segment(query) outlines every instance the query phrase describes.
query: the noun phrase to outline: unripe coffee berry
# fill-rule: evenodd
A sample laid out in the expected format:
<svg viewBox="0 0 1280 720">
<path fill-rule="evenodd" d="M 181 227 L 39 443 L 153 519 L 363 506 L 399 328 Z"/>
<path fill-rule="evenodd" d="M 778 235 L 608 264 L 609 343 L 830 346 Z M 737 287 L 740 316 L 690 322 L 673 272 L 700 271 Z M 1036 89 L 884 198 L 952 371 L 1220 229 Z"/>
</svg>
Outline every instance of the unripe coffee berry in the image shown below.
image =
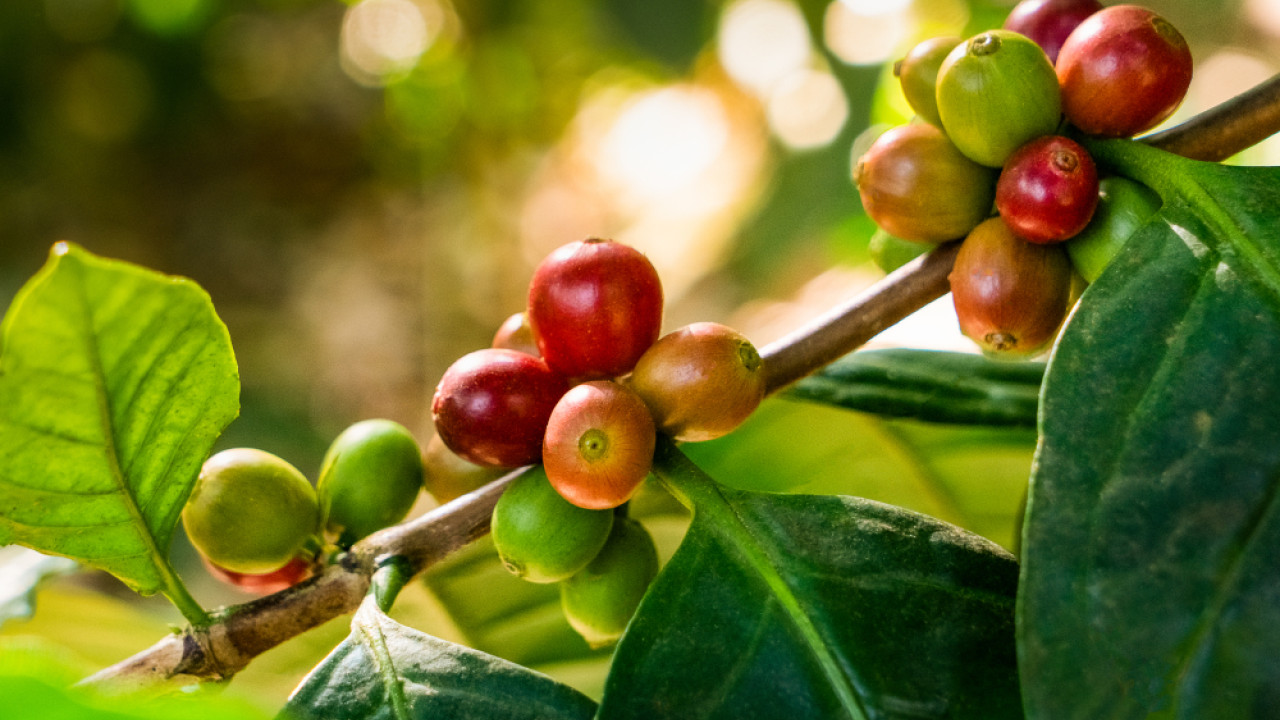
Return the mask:
<svg viewBox="0 0 1280 720">
<path fill-rule="evenodd" d="M 543 446 L 543 461 L 546 473 L 553 487 L 568 501 L 582 508 L 603 509 L 617 507 L 629 499 L 650 471 L 656 440 L 655 425 L 648 408 L 635 392 L 613 381 L 591 381 L 571 388 L 557 404 L 549 420 Z"/>
</svg>

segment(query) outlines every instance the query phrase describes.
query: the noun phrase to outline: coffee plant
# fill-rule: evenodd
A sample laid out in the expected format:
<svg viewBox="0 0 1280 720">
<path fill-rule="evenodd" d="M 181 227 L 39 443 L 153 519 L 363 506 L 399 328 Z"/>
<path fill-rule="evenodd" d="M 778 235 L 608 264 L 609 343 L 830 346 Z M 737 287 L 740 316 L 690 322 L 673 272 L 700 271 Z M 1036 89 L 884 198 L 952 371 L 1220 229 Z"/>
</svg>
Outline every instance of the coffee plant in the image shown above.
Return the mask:
<svg viewBox="0 0 1280 720">
<path fill-rule="evenodd" d="M 350 634 L 304 676 L 279 712 L 281 720 L 319 718 L 1272 718 L 1280 715 L 1280 215 L 1280 170 L 1221 163 L 1280 130 L 1280 82 L 1273 80 L 1178 126 L 1137 139 L 1176 110 L 1191 80 L 1189 45 L 1167 19 L 1139 6 L 1024 0 L 1003 27 L 926 40 L 907 52 L 888 80 L 919 117 L 882 133 L 854 165 L 851 186 L 869 216 L 872 255 L 889 274 L 862 294 L 759 348 L 737 328 L 702 320 L 664 331 L 664 281 L 647 256 L 621 239 L 565 238 L 528 277 L 527 306 L 495 330 L 492 346 L 461 355 L 439 378 L 429 405 L 437 434 L 422 442 L 393 420 L 366 418 L 334 437 L 315 479 L 262 449 L 214 449 L 240 408 L 240 375 L 229 332 L 198 283 L 59 242 L 10 304 L 0 327 L 0 543 L 39 551 L 0 597 L 0 620 L 29 615 L 43 580 L 81 568 L 107 572 L 139 596 L 164 595 L 186 622 L 150 647 L 80 681 L 41 669 L 0 679 L 20 717 L 253 717 L 259 712 L 212 693 L 271 650 L 349 613 Z M 824 490 L 823 479 L 848 470 L 806 435 L 750 421 L 777 410 L 767 395 L 836 417 L 914 418 L 921 426 L 1035 433 L 1035 455 L 1011 551 L 959 524 L 894 505 Z M 947 293 L 976 353 L 860 349 L 871 337 Z M 510 658 L 424 633 L 396 615 L 412 590 L 425 584 L 462 625 L 484 628 L 489 607 L 510 618 Z M 740 433 L 765 449 L 743 464 L 777 451 L 810 458 L 814 476 L 757 489 L 730 482 L 714 441 Z M 210 575 L 260 598 L 210 610 L 188 588 L 170 556 L 179 522 Z M 608 665 L 594 693 L 530 666 L 586 658 Z M 560 658 L 547 650 L 550 625 L 572 632 L 579 655 Z M 930 440 L 887 425 L 878 441 L 901 448 Z M 674 532 L 652 508 L 681 508 Z M 995 451 L 955 474 L 980 477 Z M 942 516 L 957 501 L 941 491 L 934 499 Z M 412 513 L 424 487 L 438 504 Z"/>
</svg>

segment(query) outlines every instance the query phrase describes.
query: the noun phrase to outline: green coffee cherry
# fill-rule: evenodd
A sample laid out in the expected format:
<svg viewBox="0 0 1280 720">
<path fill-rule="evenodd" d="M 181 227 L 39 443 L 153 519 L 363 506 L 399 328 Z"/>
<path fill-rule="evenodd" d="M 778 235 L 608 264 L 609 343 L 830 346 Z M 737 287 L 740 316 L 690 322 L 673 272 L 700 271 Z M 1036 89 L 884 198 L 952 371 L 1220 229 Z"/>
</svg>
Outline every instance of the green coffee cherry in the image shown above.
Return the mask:
<svg viewBox="0 0 1280 720">
<path fill-rule="evenodd" d="M 621 636 L 658 571 L 659 563 L 655 546 L 650 535 L 640 523 L 629 518 L 618 518 L 607 541 L 597 557 L 581 571 L 563 582 L 560 587 L 562 608 L 572 627 L 594 648 L 614 642 Z"/>
<path fill-rule="evenodd" d="M 1090 283 L 1095 281 L 1129 238 L 1159 210 L 1161 203 L 1159 196 L 1147 187 L 1125 178 L 1113 177 L 1103 179 L 1099 185 L 1099 202 L 1090 222 L 1083 231 L 1066 243 L 1066 249 L 1077 272 Z"/>
<path fill-rule="evenodd" d="M 317 488 L 326 530 L 339 538 L 339 544 L 348 545 L 378 530 L 399 522 L 408 514 L 423 484 L 423 462 L 420 448 L 412 434 L 400 424 L 383 418 L 357 422 L 345 430 L 336 438 L 325 455 Z"/>
<path fill-rule="evenodd" d="M 905 57 L 894 65 L 894 73 L 898 78 L 907 102 L 922 119 L 941 129 L 942 123 L 938 110 L 936 95 L 937 78 L 941 65 L 952 50 L 963 41 L 958 37 L 935 37 L 923 41 L 912 48 Z"/>
<path fill-rule="evenodd" d="M 560 496 L 550 483 L 542 466 L 535 466 L 513 481 L 498 500 L 492 516 L 491 533 L 500 558 L 507 569 L 519 577 L 535 583 L 549 583 L 566 579 L 584 568 L 600 551 L 608 537 L 614 521 L 613 510 L 590 510 L 575 506 Z"/>
<path fill-rule="evenodd" d="M 1013 151 L 1032 139 L 1054 133 L 1061 119 L 1061 96 L 1054 68 L 1041 48 L 1025 36 L 1005 30 L 992 30 L 978 35 L 959 45 L 948 55 L 939 72 L 937 88 L 937 104 L 944 129 L 957 148 L 976 163 L 999 168 Z"/>
<path fill-rule="evenodd" d="M 879 268 L 886 273 L 890 273 L 931 249 L 932 245 L 904 240 L 878 228 L 870 239 L 868 248 L 872 259 Z"/>
<path fill-rule="evenodd" d="M 260 450 L 241 448 L 219 452 L 206 461 L 182 513 L 184 527 L 191 542 L 203 556 L 216 565 L 236 573 L 259 574 L 272 572 L 288 564 L 318 532 L 319 510 L 316 492 L 300 471 L 279 457 Z"/>
</svg>

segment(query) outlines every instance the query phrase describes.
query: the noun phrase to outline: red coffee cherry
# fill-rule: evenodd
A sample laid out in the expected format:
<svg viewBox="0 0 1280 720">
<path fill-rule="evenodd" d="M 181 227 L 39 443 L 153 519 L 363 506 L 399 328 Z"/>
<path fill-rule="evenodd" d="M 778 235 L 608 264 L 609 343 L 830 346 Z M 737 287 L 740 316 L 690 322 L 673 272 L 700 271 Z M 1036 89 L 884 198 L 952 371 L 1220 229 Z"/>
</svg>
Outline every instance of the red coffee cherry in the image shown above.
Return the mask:
<svg viewBox="0 0 1280 720">
<path fill-rule="evenodd" d="M 647 407 L 635 392 L 612 381 L 592 381 L 575 386 L 564 395 L 551 414 L 543 445 L 543 461 L 547 476 L 554 488 L 569 502 L 586 509 L 605 509 L 619 506 L 630 498 L 651 469 L 656 437 L 655 425 Z"/>
<path fill-rule="evenodd" d="M 509 316 L 496 331 L 490 347 L 514 350 L 532 355 L 536 357 L 540 355 L 526 313 L 518 312 Z"/>
<path fill-rule="evenodd" d="M 1132 5 L 1119 5 L 1102 10 L 1089 17 L 1068 38 L 1061 50 L 1056 69 L 1063 96 L 1063 110 L 1069 121 L 1084 132 L 1109 137 L 1128 137 L 1152 128 L 1171 115 L 1181 102 L 1191 81 L 1192 59 L 1186 40 L 1169 22 L 1147 9 Z"/>
<path fill-rule="evenodd" d="M 207 570 L 213 577 L 244 592 L 259 595 L 268 595 L 287 589 L 310 577 L 313 571 L 312 563 L 304 557 L 298 555 L 281 568 L 271 572 L 255 574 L 247 573 L 240 573 L 220 567 L 201 555 L 201 559 Z"/>
<path fill-rule="evenodd" d="M 732 328 L 712 322 L 699 322 L 679 329 L 663 337 L 642 356 L 629 380 L 629 384 L 649 407 L 660 430 L 679 440 L 696 442 L 714 439 L 734 430 L 754 411 L 764 397 L 766 380 L 763 363 L 756 349 L 749 340 Z"/>
<path fill-rule="evenodd" d="M 629 371 L 639 357 L 659 336 L 663 309 L 663 292 L 657 272 L 645 256 L 629 246 L 609 240 L 589 239 L 564 245 L 548 255 L 536 269 L 530 284 L 527 313 L 540 353 L 550 368 L 571 379 L 595 379 L 619 376 Z"/>
<path fill-rule="evenodd" d="M 1026 242 L 1014 235 L 1002 219 L 996 216 L 979 225 L 962 243 L 949 279 L 958 321 L 964 334 L 990 354 L 1029 355 L 1039 350 L 1053 338 L 1067 313 L 1071 284 L 1071 265 L 1063 245 L 1039 245 Z"/>
<path fill-rule="evenodd" d="M 1095 163 L 1084 148 L 1072 140 L 1059 136 L 1046 136 L 1033 141 L 1018 149 L 1007 161 L 996 187 L 996 208 L 1013 232 L 1028 241 L 1040 243 L 1059 242 L 1075 236 L 1087 225 L 1097 205 L 1099 182 Z"/>
<path fill-rule="evenodd" d="M 1011 12 L 1003 24 L 1004 29 L 1020 33 L 1036 42 L 1045 52 L 1051 62 L 1056 62 L 1061 47 L 1072 31 L 1087 18 L 1104 7 L 1096 0 L 1022 0 Z"/>
<path fill-rule="evenodd" d="M 473 352 L 460 358 L 446 371 L 437 388 L 432 403 L 432 410 L 437 432 L 445 444 L 459 456 L 479 465 L 511 467 L 540 462 L 543 435 L 552 409 L 568 388 L 567 380 L 548 368 L 541 359 L 513 350 L 489 348 Z"/>
</svg>

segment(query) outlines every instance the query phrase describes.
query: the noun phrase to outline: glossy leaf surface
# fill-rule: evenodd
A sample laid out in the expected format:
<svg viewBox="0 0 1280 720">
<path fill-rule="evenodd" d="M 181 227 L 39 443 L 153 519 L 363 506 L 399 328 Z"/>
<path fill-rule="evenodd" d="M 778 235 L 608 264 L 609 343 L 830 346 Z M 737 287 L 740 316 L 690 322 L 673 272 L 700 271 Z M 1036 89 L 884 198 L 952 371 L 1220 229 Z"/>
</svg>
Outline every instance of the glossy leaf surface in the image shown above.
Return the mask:
<svg viewBox="0 0 1280 720">
<path fill-rule="evenodd" d="M 99 258 L 77 247 L 61 243 L 55 246 L 47 265 L 19 292 L 0 329 L 0 543 L 18 543 L 45 552 L 66 556 L 112 573 L 141 593 L 172 592 L 176 581 L 166 559 L 178 514 L 216 437 L 238 411 L 238 375 L 227 332 L 203 290 L 188 280 L 166 276 L 128 264 Z"/>
<path fill-rule="evenodd" d="M 1043 363 L 998 361 L 972 354 L 923 350 L 890 349 L 853 352 L 788 389 L 788 396 L 886 416 L 911 418 L 933 422 L 978 425 L 1035 427 L 1040 387 L 1045 367 Z"/>
<path fill-rule="evenodd" d="M 1029 714 L 1037 718 L 1272 718 L 1280 704 L 1280 577 L 1275 559 L 1280 535 L 1280 317 L 1280 169 L 1233 168 L 1182 160 L 1130 142 L 1092 143 L 1095 159 L 1157 190 L 1165 206 L 1130 242 L 1089 290 L 1057 349 L 1046 379 L 1043 433 L 1027 518 L 1019 626 L 1020 660 Z"/>
<path fill-rule="evenodd" d="M 1013 558 L 990 542 L 932 519 L 873 502 L 848 497 L 767 495 L 730 490 L 713 482 L 668 444 L 662 443 L 655 466 L 663 479 L 694 508 L 694 521 L 683 544 L 651 589 L 617 650 L 601 708 L 601 718 L 1020 718 L 1021 706 L 1014 672 L 1013 601 L 1017 569 Z"/>
<path fill-rule="evenodd" d="M 280 717 L 300 720 L 340 717 L 349 720 L 450 718 L 454 720 L 499 718 L 541 720 L 592 718 L 597 705 L 578 692 L 543 675 L 495 657 L 429 636 L 392 620 L 379 610 L 372 596 L 362 604 L 352 621 L 352 633 L 306 678 L 290 700 Z"/>
</svg>

